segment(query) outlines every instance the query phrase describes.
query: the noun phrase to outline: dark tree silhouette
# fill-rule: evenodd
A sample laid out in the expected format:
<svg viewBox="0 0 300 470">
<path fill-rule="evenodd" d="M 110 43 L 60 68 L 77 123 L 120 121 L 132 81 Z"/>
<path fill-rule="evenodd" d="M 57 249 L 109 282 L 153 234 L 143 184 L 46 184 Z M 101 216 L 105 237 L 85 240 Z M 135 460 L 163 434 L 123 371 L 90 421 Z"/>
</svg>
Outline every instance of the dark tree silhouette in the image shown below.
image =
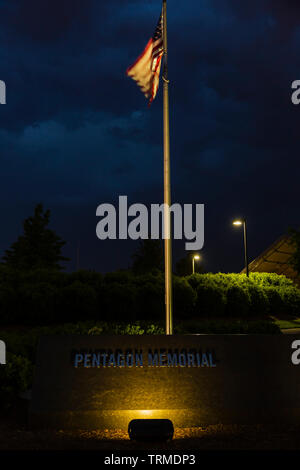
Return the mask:
<svg viewBox="0 0 300 470">
<path fill-rule="evenodd" d="M 140 274 L 150 272 L 157 270 L 163 270 L 163 250 L 161 240 L 156 240 L 148 239 L 146 240 L 141 240 L 138 248 L 136 252 L 132 256 L 133 261 L 132 268 L 133 272 Z"/>
<path fill-rule="evenodd" d="M 50 210 L 43 211 L 43 204 L 38 204 L 35 208 L 34 215 L 26 219 L 23 223 L 24 234 L 18 237 L 17 241 L 12 244 L 10 249 L 6 250 L 3 260 L 5 264 L 15 268 L 28 270 L 38 268 L 55 269 L 59 270 L 62 269 L 60 262 L 69 260 L 61 255 L 61 250 L 65 243 L 54 231 L 48 228 L 50 217 Z"/>
</svg>

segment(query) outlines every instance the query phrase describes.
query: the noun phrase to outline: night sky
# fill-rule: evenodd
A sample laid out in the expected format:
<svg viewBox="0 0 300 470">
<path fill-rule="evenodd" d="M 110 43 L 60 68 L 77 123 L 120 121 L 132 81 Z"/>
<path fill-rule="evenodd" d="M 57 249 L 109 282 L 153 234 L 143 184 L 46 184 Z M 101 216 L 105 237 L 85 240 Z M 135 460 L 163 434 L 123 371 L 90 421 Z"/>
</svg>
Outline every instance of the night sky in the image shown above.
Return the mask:
<svg viewBox="0 0 300 470">
<path fill-rule="evenodd" d="M 104 272 L 127 267 L 138 242 L 128 241 L 101 241 L 96 238 L 96 207 L 105 202 L 116 204 L 119 195 L 128 195 L 129 204 L 136 202 L 148 204 L 163 202 L 162 97 L 162 85 L 151 108 L 134 82 L 124 73 L 141 52 L 154 31 L 161 9 L 161 0 L 127 0 L 0 0 L 0 77 L 7 85 L 7 105 L 0 105 L 0 208 L 1 216 L 0 257 L 22 231 L 22 220 L 33 213 L 34 207 L 39 201 L 52 211 L 51 225 L 67 242 L 64 252 L 71 260 L 66 269 L 75 270 L 77 247 L 80 239 L 80 267 Z M 255 258 L 290 227 L 299 227 L 300 106 L 291 103 L 291 83 L 300 78 L 300 0 L 168 0 L 168 19 L 172 192 L 172 202 L 205 204 L 205 245 L 202 251 L 205 269 L 213 271 L 240 271 L 243 266 L 243 232 L 230 224 L 235 216 L 246 216 L 248 223 L 249 259 Z M 174 245 L 174 261 L 185 255 L 183 241 Z"/>
</svg>

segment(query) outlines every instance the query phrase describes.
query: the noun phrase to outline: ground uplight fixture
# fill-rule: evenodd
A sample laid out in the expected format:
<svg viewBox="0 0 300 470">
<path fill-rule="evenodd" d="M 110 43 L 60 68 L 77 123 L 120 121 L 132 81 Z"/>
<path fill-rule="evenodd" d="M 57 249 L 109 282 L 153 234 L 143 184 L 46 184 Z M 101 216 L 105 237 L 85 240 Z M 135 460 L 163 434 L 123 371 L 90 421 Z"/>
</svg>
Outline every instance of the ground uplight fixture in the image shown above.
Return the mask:
<svg viewBox="0 0 300 470">
<path fill-rule="evenodd" d="M 244 230 L 243 229 L 244 235 L 244 255 L 245 263 L 246 275 L 249 276 L 248 260 L 247 245 L 247 226 L 245 217 L 240 219 L 237 219 L 233 221 L 233 225 L 236 226 L 243 226 Z"/>
<path fill-rule="evenodd" d="M 128 432 L 130 440 L 141 441 L 165 441 L 172 440 L 174 432 L 174 429 L 172 421 L 168 419 L 134 419 L 129 422 L 128 428 Z"/>
<path fill-rule="evenodd" d="M 194 275 L 195 271 L 195 260 L 198 261 L 200 260 L 200 256 L 197 254 L 195 254 L 192 259 L 192 271 Z"/>
</svg>

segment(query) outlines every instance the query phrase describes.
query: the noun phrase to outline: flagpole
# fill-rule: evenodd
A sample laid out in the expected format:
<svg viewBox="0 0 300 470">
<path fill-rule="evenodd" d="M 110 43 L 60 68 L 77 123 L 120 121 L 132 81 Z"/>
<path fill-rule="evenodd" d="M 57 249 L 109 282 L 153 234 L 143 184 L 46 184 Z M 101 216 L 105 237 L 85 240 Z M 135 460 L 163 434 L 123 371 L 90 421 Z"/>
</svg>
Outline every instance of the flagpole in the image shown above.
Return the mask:
<svg viewBox="0 0 300 470">
<path fill-rule="evenodd" d="M 165 298 L 166 320 L 166 335 L 173 335 L 173 312 L 172 289 L 172 243 L 171 236 L 172 232 L 171 227 L 171 220 L 170 211 L 165 209 L 171 207 L 170 163 L 170 149 L 169 126 L 169 92 L 168 87 L 169 83 L 168 76 L 167 39 L 167 15 L 166 0 L 163 0 L 163 36 L 164 58 L 163 72 L 162 76 L 163 82 L 163 126 L 164 142 L 163 146 L 164 150 L 164 202 L 165 206 L 164 215 L 164 232 L 165 238 L 164 242 L 165 254 Z"/>
</svg>

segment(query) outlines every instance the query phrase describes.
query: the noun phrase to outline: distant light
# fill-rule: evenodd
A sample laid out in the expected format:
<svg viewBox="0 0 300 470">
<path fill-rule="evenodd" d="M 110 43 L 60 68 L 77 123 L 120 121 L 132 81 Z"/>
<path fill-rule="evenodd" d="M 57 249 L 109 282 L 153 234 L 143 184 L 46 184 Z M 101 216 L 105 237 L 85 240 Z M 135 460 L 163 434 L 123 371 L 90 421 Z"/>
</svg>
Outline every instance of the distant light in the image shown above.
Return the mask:
<svg viewBox="0 0 300 470">
<path fill-rule="evenodd" d="M 194 255 L 194 259 L 197 260 L 201 259 L 200 258 L 200 256 L 198 255 Z"/>
<path fill-rule="evenodd" d="M 233 223 L 233 225 L 238 226 L 242 225 L 243 223 L 243 221 L 239 220 L 235 220 Z"/>
</svg>

